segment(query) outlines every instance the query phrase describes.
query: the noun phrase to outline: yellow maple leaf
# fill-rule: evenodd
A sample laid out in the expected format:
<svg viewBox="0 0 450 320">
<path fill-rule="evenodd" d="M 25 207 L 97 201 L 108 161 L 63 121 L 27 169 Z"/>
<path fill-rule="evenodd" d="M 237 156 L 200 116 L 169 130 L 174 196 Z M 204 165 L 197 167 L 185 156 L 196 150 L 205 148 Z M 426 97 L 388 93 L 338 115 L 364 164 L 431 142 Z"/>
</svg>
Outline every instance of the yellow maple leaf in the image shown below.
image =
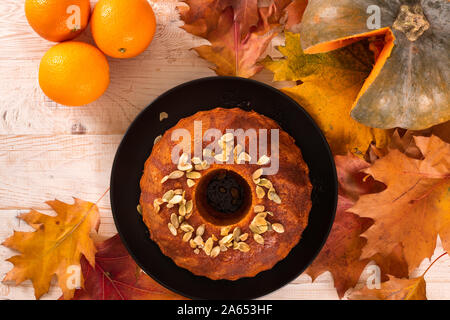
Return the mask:
<svg viewBox="0 0 450 320">
<path fill-rule="evenodd" d="M 309 55 L 304 54 L 301 48 L 299 34 L 285 32 L 286 40 L 286 45 L 277 48 L 284 56 L 284 58 L 274 60 L 267 57 L 263 63 L 265 67 L 274 73 L 274 81 L 296 81 L 301 83 L 295 87 L 282 89 L 282 91 L 289 95 L 305 108 L 318 124 L 325 134 L 334 154 L 345 154 L 349 152 L 359 155 L 363 155 L 373 141 L 379 149 L 387 145 L 391 131 L 366 127 L 351 118 L 350 113 L 353 103 L 362 85 L 372 69 L 373 55 L 367 47 L 367 43 L 359 42 L 338 50 L 328 53 Z"/>
<path fill-rule="evenodd" d="M 80 267 L 80 260 L 82 253 L 93 267 L 95 263 L 95 255 L 96 251 L 94 243 L 90 237 L 90 231 L 98 229 L 99 221 L 99 214 L 97 206 L 93 203 L 75 199 L 74 204 L 67 204 L 57 200 L 46 202 L 58 215 L 54 216 L 46 215 L 33 210 L 28 213 L 18 216 L 36 230 L 32 232 L 24 232 L 14 231 L 13 235 L 4 241 L 2 245 L 18 251 L 21 253 L 6 260 L 13 263 L 14 267 L 5 277 L 2 281 L 14 281 L 17 285 L 28 279 L 32 281 L 35 292 L 35 297 L 38 299 L 49 290 L 52 277 L 56 274 L 65 299 L 73 298 L 75 288 L 71 288 L 68 282 L 73 273 L 73 266 Z"/>
</svg>

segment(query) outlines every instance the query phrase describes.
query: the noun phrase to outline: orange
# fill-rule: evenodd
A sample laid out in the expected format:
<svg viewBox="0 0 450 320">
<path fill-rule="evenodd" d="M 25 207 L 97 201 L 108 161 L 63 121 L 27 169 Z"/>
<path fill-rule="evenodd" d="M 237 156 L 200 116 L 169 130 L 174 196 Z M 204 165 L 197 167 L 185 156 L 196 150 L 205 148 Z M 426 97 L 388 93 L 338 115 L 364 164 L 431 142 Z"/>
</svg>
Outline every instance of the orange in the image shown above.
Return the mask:
<svg viewBox="0 0 450 320">
<path fill-rule="evenodd" d="M 109 84 L 109 66 L 106 58 L 103 53 L 94 46 L 84 43 L 73 41 L 64 42 L 53 47 L 45 54 L 41 61 L 39 69 L 39 84 L 44 93 L 51 99 L 58 103 L 68 106 L 81 106 L 92 102 L 99 98 L 106 90 Z"/>
<path fill-rule="evenodd" d="M 90 0 L 25 0 L 25 11 L 27 19 L 31 27 L 42 37 L 50 41 L 57 42 L 73 39 L 81 33 L 86 27 L 88 23 L 90 14 Z"/>
<path fill-rule="evenodd" d="M 145 0 L 100 0 L 96 5 L 93 12 L 91 22 L 91 28 L 93 37 L 98 47 L 106 54 L 115 58 L 129 58 L 137 56 L 144 51 L 148 47 L 152 40 L 156 29 L 156 21 L 154 13 L 149 3 Z"/>
</svg>

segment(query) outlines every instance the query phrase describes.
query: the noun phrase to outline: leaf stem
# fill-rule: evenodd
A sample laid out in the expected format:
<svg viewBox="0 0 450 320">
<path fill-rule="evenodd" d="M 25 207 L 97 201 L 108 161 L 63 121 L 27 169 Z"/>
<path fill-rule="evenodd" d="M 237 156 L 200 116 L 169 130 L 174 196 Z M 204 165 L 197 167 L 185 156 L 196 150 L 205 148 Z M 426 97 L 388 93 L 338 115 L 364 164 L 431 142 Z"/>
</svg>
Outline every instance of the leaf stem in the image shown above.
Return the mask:
<svg viewBox="0 0 450 320">
<path fill-rule="evenodd" d="M 423 274 L 422 276 L 423 278 L 428 271 L 433 265 L 435 263 L 442 257 L 448 253 L 446 252 L 445 252 L 442 254 L 433 261 L 428 267 Z"/>
</svg>

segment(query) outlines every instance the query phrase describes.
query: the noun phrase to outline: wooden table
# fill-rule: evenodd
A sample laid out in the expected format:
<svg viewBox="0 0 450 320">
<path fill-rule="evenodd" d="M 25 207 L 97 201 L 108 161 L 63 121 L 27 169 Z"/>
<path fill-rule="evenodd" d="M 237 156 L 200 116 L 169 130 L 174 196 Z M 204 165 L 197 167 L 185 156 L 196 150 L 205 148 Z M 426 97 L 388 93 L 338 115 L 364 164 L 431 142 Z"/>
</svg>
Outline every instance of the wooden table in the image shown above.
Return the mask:
<svg viewBox="0 0 450 320">
<path fill-rule="evenodd" d="M 158 28 L 154 41 L 146 52 L 136 58 L 128 60 L 109 59 L 111 70 L 111 84 L 104 96 L 94 103 L 84 107 L 72 108 L 59 105 L 47 98 L 38 87 L 38 65 L 43 55 L 53 44 L 41 38 L 29 27 L 24 14 L 23 1 L 13 0 L 2 0 L 0 4 L 0 162 L 0 242 L 12 234 L 13 229 L 26 231 L 32 229 L 15 216 L 32 208 L 52 215 L 44 201 L 56 198 L 69 203 L 75 197 L 95 202 L 108 188 L 111 166 L 116 149 L 125 131 L 136 115 L 161 93 L 183 82 L 202 77 L 214 75 L 209 64 L 189 49 L 205 42 L 185 32 L 178 27 L 182 25 L 176 10 L 177 0 L 161 0 L 151 2 L 157 16 Z M 331 275 L 327 271 L 312 284 L 309 276 L 304 274 L 285 287 L 265 297 L 269 299 L 337 299 Z M 447 256 L 434 265 L 426 276 L 428 297 L 432 299 L 450 299 L 450 258 Z M 34 299 L 31 282 L 27 281 L 21 286 L 0 285 L 0 299 Z M 116 234 L 108 195 L 99 204 L 101 215 L 100 235 L 105 238 Z M 0 279 L 13 265 L 3 260 L 14 254 L 10 250 L 0 245 Z M 273 85 L 271 72 L 265 71 L 254 78 Z M 53 285 L 50 291 L 43 299 L 54 299 L 60 296 L 60 290 Z M 93 43 L 88 29 L 79 40 Z M 429 262 L 425 260 L 417 274 L 423 271 Z M 282 37 L 277 37 L 273 44 L 283 43 Z M 275 49 L 270 47 L 267 54 L 276 55 Z M 434 257 L 443 251 L 439 245 Z M 287 85 L 277 82 L 277 86 Z"/>
</svg>

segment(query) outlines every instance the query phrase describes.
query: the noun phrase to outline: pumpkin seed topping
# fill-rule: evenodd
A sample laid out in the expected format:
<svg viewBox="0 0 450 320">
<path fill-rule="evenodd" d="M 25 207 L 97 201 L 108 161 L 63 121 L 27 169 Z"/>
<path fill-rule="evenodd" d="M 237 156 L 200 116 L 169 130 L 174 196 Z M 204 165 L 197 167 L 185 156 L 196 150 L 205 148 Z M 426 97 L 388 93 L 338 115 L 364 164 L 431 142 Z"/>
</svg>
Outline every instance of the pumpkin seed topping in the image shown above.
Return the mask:
<svg viewBox="0 0 450 320">
<path fill-rule="evenodd" d="M 199 172 L 194 171 L 186 173 L 186 177 L 190 179 L 197 179 L 201 178 L 201 174 Z"/>
<path fill-rule="evenodd" d="M 275 232 L 280 233 L 284 233 L 285 230 L 284 229 L 283 225 L 279 223 L 274 223 L 273 225 L 272 223 L 272 228 Z"/>
<path fill-rule="evenodd" d="M 256 187 L 256 192 L 258 199 L 260 199 L 264 198 L 265 194 L 265 192 L 263 188 L 259 186 Z"/>
<path fill-rule="evenodd" d="M 196 231 L 196 236 L 203 236 L 203 235 L 205 231 L 205 224 L 203 224 L 199 226 Z"/>
<path fill-rule="evenodd" d="M 195 181 L 191 179 L 187 179 L 187 184 L 189 188 L 193 187 L 195 185 Z"/>
<path fill-rule="evenodd" d="M 250 251 L 250 247 L 247 243 L 243 242 L 239 242 L 238 244 L 237 242 L 237 249 L 240 251 L 245 253 L 246 252 Z"/>
<path fill-rule="evenodd" d="M 220 254 L 221 250 L 220 246 L 216 246 L 211 250 L 210 255 L 210 257 L 213 258 L 217 257 Z"/>
<path fill-rule="evenodd" d="M 264 212 L 265 208 L 263 205 L 257 205 L 255 206 L 254 207 L 254 212 L 257 213 Z"/>
<path fill-rule="evenodd" d="M 176 170 L 169 174 L 169 179 L 177 179 L 181 178 L 184 174 L 184 172 L 179 170 Z"/>
<path fill-rule="evenodd" d="M 248 238 L 248 233 L 243 233 L 245 234 L 241 234 L 239 237 L 239 240 L 244 241 L 246 241 Z"/>
<path fill-rule="evenodd" d="M 168 223 L 168 227 L 172 235 L 175 236 L 177 235 L 177 230 L 173 224 L 172 223 Z"/>
<path fill-rule="evenodd" d="M 228 235 L 229 232 L 231 228 L 231 226 L 224 226 L 226 227 L 222 227 L 220 233 L 221 236 L 225 236 Z"/>
<path fill-rule="evenodd" d="M 174 213 L 172 213 L 170 217 L 171 224 L 177 229 L 178 229 L 179 225 L 178 216 Z"/>
<path fill-rule="evenodd" d="M 257 162 L 258 165 L 265 165 L 269 163 L 270 162 L 270 158 L 266 155 L 263 155 Z"/>
<path fill-rule="evenodd" d="M 154 140 L 154 145 L 155 145 L 162 139 L 162 135 L 157 136 Z"/>
<path fill-rule="evenodd" d="M 183 242 L 187 242 L 190 241 L 193 233 L 192 232 L 188 232 L 184 234 L 182 240 Z"/>
<path fill-rule="evenodd" d="M 264 239 L 260 234 L 256 234 L 256 232 L 253 236 L 254 240 L 259 244 L 263 245 L 264 243 Z"/>
</svg>

